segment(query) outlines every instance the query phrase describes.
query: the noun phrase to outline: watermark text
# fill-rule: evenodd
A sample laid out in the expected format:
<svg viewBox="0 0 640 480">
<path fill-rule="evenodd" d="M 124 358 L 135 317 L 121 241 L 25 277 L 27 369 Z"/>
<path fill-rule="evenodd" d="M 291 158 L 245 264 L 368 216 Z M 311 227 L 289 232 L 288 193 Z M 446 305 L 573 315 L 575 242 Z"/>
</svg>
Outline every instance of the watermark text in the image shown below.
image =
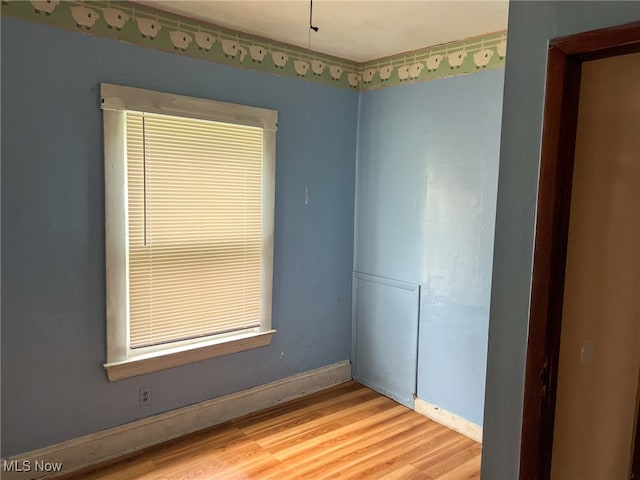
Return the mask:
<svg viewBox="0 0 640 480">
<path fill-rule="evenodd" d="M 2 460 L 2 472 L 38 472 L 53 473 L 62 471 L 63 466 L 63 462 L 51 462 L 40 460 L 33 461 L 25 459 L 26 460 Z"/>
</svg>

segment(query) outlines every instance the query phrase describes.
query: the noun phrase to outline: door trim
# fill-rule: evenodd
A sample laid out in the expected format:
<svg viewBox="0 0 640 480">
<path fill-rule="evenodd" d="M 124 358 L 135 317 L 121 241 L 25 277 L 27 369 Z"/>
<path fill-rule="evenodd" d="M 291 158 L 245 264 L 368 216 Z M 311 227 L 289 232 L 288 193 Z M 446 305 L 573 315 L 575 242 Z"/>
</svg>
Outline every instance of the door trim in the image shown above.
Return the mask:
<svg viewBox="0 0 640 480">
<path fill-rule="evenodd" d="M 640 480 L 640 374 L 639 376 L 639 380 L 637 400 L 637 404 L 635 428 L 635 435 L 632 453 L 632 457 L 631 476 L 630 480 Z"/>
<path fill-rule="evenodd" d="M 574 35 L 553 40 L 549 43 L 538 196 L 530 313 L 523 405 L 519 479 L 524 480 L 546 480 L 550 477 L 561 327 L 567 247 L 581 71 L 581 66 L 584 61 L 636 52 L 640 52 L 640 21 L 628 24 Z M 636 450 L 640 442 L 636 431 Z"/>
</svg>

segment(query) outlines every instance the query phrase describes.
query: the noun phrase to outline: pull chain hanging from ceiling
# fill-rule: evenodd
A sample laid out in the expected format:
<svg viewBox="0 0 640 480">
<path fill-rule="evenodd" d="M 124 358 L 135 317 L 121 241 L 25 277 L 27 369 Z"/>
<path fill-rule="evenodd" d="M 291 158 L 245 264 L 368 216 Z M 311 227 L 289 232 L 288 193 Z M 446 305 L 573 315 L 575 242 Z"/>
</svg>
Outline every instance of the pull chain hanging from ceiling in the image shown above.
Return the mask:
<svg viewBox="0 0 640 480">
<path fill-rule="evenodd" d="M 310 0 L 310 11 L 309 26 L 310 30 L 317 32 L 319 31 L 319 28 L 318 27 L 313 25 L 313 0 Z"/>
<path fill-rule="evenodd" d="M 310 98 L 309 81 L 305 81 L 306 85 L 306 121 L 305 130 L 306 130 L 305 149 L 305 205 L 309 205 L 309 161 L 308 157 L 310 152 L 309 147 L 309 136 L 310 131 L 309 122 Z M 313 25 L 313 0 L 310 0 L 309 17 L 308 44 L 308 51 L 311 52 L 311 31 L 317 32 L 319 31 L 319 27 Z"/>
</svg>

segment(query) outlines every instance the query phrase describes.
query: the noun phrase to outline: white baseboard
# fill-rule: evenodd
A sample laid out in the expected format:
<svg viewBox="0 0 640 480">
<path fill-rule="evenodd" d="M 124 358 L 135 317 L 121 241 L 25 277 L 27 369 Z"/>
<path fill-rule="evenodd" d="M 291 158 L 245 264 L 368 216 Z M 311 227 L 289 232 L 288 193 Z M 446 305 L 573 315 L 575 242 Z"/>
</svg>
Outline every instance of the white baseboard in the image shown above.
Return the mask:
<svg viewBox="0 0 640 480">
<path fill-rule="evenodd" d="M 476 424 L 466 419 L 427 402 L 422 399 L 415 397 L 414 410 L 418 413 L 427 417 L 455 431 L 460 433 L 477 442 L 482 443 L 482 426 Z"/>
<path fill-rule="evenodd" d="M 120 456 L 200 430 L 251 413 L 328 388 L 351 379 L 351 366 L 348 360 L 328 366 L 306 372 L 253 388 L 139 420 L 41 449 L 3 459 L 0 465 L 0 477 L 4 480 L 32 480 L 40 478 L 51 478 L 115 459 Z M 56 474 L 36 470 L 36 462 L 40 466 L 47 462 L 62 463 L 62 470 Z M 10 464 L 29 471 L 6 471 Z"/>
</svg>

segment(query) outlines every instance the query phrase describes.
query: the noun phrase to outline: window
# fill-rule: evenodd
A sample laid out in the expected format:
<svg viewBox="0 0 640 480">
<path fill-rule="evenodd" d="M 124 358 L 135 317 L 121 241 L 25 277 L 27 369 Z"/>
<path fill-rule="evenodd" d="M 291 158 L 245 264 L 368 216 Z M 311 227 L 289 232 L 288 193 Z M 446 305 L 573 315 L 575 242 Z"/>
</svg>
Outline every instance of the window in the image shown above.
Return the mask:
<svg viewBox="0 0 640 480">
<path fill-rule="evenodd" d="M 277 115 L 275 111 L 113 85 L 102 84 L 101 91 L 104 124 L 105 156 L 107 311 L 107 361 L 105 367 L 111 381 L 269 344 L 275 331 L 271 329 L 271 308 L 275 165 L 275 136 Z"/>
</svg>

